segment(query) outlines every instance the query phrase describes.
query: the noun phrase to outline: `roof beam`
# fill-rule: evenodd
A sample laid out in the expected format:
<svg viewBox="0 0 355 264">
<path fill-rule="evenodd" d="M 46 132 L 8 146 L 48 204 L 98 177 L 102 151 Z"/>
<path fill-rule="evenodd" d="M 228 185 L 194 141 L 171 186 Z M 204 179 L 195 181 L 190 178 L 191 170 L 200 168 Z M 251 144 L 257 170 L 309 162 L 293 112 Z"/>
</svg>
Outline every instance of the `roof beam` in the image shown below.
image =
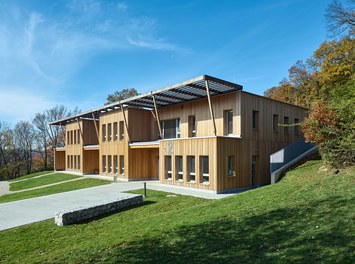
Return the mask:
<svg viewBox="0 0 355 264">
<path fill-rule="evenodd" d="M 207 96 L 208 100 L 209 107 L 211 118 L 213 122 L 213 132 L 215 136 L 217 135 L 216 126 L 214 116 L 212 105 L 211 103 L 210 92 L 208 81 L 209 80 L 205 80 Z"/>
<path fill-rule="evenodd" d="M 157 107 L 156 100 L 155 101 L 155 97 L 152 93 L 152 96 L 154 104 L 155 113 L 158 125 L 159 132 L 160 136 L 160 138 L 163 138 L 162 133 L 160 122 L 160 120 Z"/>
</svg>

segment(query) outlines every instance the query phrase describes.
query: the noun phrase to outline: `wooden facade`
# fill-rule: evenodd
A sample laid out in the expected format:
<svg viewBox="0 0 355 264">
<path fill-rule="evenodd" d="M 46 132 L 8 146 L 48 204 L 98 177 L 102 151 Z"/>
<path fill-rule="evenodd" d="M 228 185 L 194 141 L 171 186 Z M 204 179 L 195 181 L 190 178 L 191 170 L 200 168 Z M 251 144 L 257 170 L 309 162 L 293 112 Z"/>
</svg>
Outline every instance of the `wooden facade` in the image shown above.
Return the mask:
<svg viewBox="0 0 355 264">
<path fill-rule="evenodd" d="M 218 192 L 251 187 L 270 183 L 269 166 L 269 156 L 274 152 L 294 142 L 302 137 L 299 127 L 290 125 L 302 121 L 307 114 L 306 109 L 238 90 L 230 93 L 215 95 L 208 100 L 207 96 L 189 101 L 157 108 L 155 110 L 127 105 L 112 107 L 92 120 L 76 118 L 66 121 L 66 147 L 56 150 L 55 168 L 87 174 L 95 173 L 127 180 L 159 179 L 162 183 L 210 190 Z M 151 98 L 147 95 L 137 103 L 146 104 Z M 160 100 L 157 95 L 153 100 Z M 212 92 L 215 86 L 211 86 Z"/>
</svg>

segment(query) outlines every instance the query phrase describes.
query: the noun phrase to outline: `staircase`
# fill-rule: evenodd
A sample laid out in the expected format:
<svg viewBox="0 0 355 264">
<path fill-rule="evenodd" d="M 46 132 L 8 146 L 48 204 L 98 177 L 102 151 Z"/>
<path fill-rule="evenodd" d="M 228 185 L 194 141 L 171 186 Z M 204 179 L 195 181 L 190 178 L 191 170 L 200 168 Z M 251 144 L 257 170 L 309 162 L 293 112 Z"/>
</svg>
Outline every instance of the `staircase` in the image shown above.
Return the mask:
<svg viewBox="0 0 355 264">
<path fill-rule="evenodd" d="M 317 147 L 310 143 L 306 143 L 304 138 L 303 138 L 280 150 L 270 155 L 270 164 L 271 184 L 276 183 L 280 177 L 283 171 L 289 168 L 295 164 L 300 160 L 311 154 L 315 153 L 317 151 Z"/>
</svg>

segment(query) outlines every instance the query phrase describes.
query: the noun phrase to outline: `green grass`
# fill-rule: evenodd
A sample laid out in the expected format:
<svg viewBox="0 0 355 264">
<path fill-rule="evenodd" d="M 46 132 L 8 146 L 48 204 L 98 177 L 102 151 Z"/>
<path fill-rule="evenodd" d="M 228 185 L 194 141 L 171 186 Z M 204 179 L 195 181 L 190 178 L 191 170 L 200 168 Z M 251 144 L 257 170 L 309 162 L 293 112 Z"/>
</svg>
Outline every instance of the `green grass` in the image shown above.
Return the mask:
<svg viewBox="0 0 355 264">
<path fill-rule="evenodd" d="M 31 178 L 42 175 L 54 172 L 52 171 L 43 171 L 39 172 L 33 173 L 26 175 L 22 176 L 18 178 L 10 180 L 10 182 L 14 182 L 20 180 Z"/>
<path fill-rule="evenodd" d="M 235 196 L 213 201 L 179 195 L 167 198 L 166 193 L 150 191 L 143 205 L 136 208 L 85 223 L 63 227 L 56 226 L 52 220 L 0 232 L 0 262 L 7 263 L 182 263 L 338 263 L 355 263 L 354 255 L 355 169 L 343 171 L 336 175 L 318 172 L 320 161 L 312 161 L 287 174 L 278 184 L 249 191 Z"/>
<path fill-rule="evenodd" d="M 33 178 L 18 182 L 11 182 L 10 185 L 10 191 L 14 191 L 23 190 L 40 186 L 56 183 L 64 181 L 69 180 L 80 178 L 80 176 L 76 176 L 68 174 L 60 173 L 55 173 L 50 175 L 37 178 Z"/>
<path fill-rule="evenodd" d="M 58 184 L 58 185 L 32 190 L 17 193 L 7 194 L 0 197 L 0 203 L 12 202 L 13 201 L 25 199 L 42 196 L 52 194 L 75 190 L 102 185 L 111 183 L 109 181 L 94 179 L 84 179 L 76 181 Z M 0 264 L 1 262 L 1 256 L 0 258 Z"/>
</svg>

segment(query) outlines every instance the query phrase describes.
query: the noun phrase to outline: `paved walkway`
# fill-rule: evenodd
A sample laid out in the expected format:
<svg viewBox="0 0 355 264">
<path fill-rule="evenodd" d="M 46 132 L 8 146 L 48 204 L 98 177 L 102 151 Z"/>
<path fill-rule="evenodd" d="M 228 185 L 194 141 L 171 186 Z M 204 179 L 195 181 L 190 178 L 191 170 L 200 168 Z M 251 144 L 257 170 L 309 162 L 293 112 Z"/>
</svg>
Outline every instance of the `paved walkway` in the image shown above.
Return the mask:
<svg viewBox="0 0 355 264">
<path fill-rule="evenodd" d="M 111 200 L 117 198 L 130 197 L 130 194 L 124 193 L 122 192 L 139 189 L 143 189 L 144 182 L 141 181 L 137 182 L 121 182 L 73 191 L 50 195 L 1 204 L 0 205 L 0 230 L 4 230 L 19 226 L 28 224 L 48 219 L 53 218 L 55 213 L 60 211 L 77 208 L 81 206 L 86 206 Z M 216 194 L 203 190 L 166 185 L 161 184 L 157 181 L 147 181 L 148 197 L 149 195 L 149 190 L 156 190 L 179 194 L 188 195 L 209 199 L 218 199 L 233 195 L 234 194 Z"/>
</svg>

